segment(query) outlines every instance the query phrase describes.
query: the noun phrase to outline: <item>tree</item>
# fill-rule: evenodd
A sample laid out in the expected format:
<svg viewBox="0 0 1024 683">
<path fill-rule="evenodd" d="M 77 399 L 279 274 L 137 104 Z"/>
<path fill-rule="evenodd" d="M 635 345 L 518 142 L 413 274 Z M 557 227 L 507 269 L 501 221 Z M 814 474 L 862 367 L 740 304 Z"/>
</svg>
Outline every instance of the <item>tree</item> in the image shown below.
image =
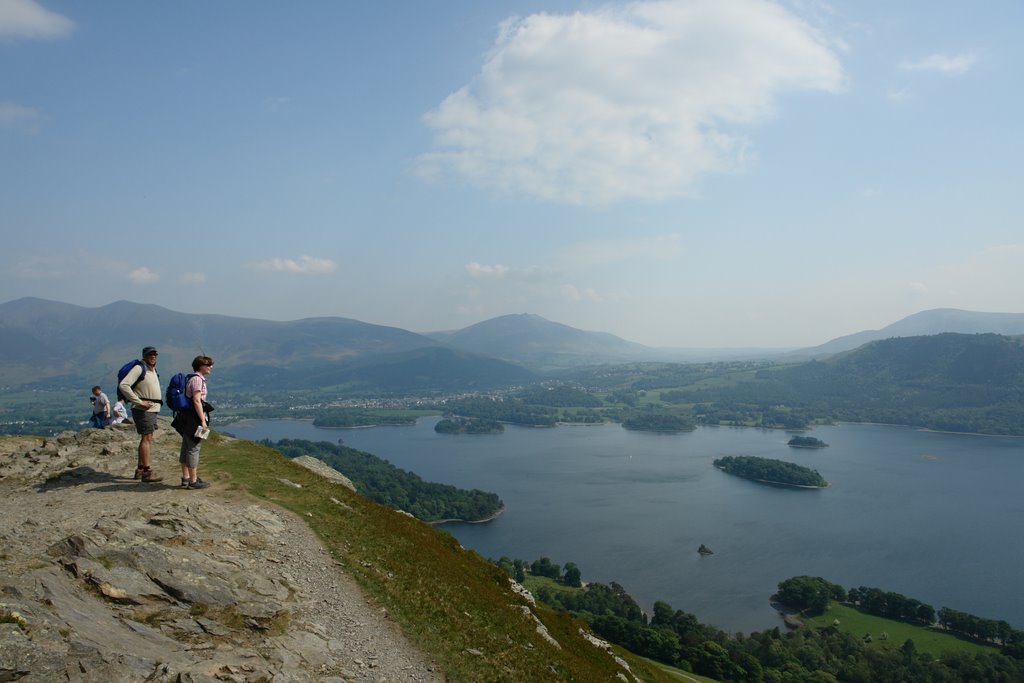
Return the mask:
<svg viewBox="0 0 1024 683">
<path fill-rule="evenodd" d="M 838 595 L 842 594 L 842 587 L 831 583 L 820 577 L 798 576 L 785 580 L 779 584 L 778 598 L 786 605 L 802 610 L 821 613 L 827 608 L 829 600 Z"/>
<path fill-rule="evenodd" d="M 662 601 L 656 601 L 653 606 L 653 616 L 650 622 L 652 626 L 663 626 L 672 627 L 673 609 L 671 605 Z"/>
<path fill-rule="evenodd" d="M 564 568 L 563 584 L 574 587 L 579 587 L 582 585 L 581 578 L 581 571 L 575 563 L 571 562 L 567 562 Z"/>
<path fill-rule="evenodd" d="M 549 557 L 542 557 L 531 564 L 530 570 L 532 574 L 539 576 L 544 576 L 556 580 L 560 579 L 561 573 L 561 565 L 553 564 Z"/>
</svg>

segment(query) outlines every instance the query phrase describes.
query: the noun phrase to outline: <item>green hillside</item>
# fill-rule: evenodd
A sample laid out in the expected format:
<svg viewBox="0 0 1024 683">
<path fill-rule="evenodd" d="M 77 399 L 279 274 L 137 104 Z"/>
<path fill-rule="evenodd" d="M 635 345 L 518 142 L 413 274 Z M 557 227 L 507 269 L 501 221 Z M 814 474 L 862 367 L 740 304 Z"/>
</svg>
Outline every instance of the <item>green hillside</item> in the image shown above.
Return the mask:
<svg viewBox="0 0 1024 683">
<path fill-rule="evenodd" d="M 732 383 L 721 377 L 717 383 L 696 383 L 661 394 L 663 400 L 692 405 L 704 424 L 735 423 L 771 427 L 802 428 L 815 421 L 842 421 L 904 424 L 948 431 L 1000 434 L 1024 434 L 1024 342 L 1022 338 L 988 334 L 968 335 L 952 333 L 921 337 L 897 338 L 874 342 L 830 359 L 785 366 L 765 367 L 749 375 L 736 374 Z"/>
</svg>

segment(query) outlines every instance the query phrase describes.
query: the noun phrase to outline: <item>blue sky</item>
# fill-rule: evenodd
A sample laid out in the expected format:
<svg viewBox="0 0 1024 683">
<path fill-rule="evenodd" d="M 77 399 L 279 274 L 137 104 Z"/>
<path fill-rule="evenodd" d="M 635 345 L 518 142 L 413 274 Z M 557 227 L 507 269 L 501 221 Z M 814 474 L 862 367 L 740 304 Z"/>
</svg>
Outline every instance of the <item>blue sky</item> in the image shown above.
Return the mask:
<svg viewBox="0 0 1024 683">
<path fill-rule="evenodd" d="M 944 306 L 984 311 L 1024 312 L 1024 138 L 1021 134 L 1024 3 L 683 0 L 663 2 L 193 2 L 167 3 L 0 0 L 0 301 L 32 295 L 94 307 L 124 298 L 190 312 L 279 319 L 334 315 L 421 331 L 459 328 L 497 315 L 526 312 L 655 346 L 692 347 L 802 346 L 885 325 L 919 310 Z"/>
</svg>

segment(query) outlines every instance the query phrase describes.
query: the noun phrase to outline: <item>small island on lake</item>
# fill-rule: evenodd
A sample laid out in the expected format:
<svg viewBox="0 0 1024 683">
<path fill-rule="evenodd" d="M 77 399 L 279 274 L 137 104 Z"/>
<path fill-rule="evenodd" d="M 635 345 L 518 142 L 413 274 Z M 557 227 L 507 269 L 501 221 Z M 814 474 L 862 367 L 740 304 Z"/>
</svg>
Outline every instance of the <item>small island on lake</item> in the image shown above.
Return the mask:
<svg viewBox="0 0 1024 683">
<path fill-rule="evenodd" d="M 724 472 L 762 483 L 803 488 L 825 488 L 830 484 L 815 470 L 785 461 L 753 456 L 727 456 L 714 460 L 713 465 Z"/>
<path fill-rule="evenodd" d="M 450 417 L 440 420 L 434 427 L 435 432 L 446 434 L 499 434 L 504 432 L 504 427 L 501 422 L 491 419 L 479 418 Z"/>
<path fill-rule="evenodd" d="M 672 413 L 646 412 L 635 414 L 621 421 L 622 427 L 630 430 L 641 431 L 671 432 L 692 431 L 696 428 L 694 421 L 687 416 Z"/>
<path fill-rule="evenodd" d="M 796 448 L 824 448 L 830 445 L 815 437 L 801 436 L 795 436 L 789 440 L 787 445 Z"/>
</svg>

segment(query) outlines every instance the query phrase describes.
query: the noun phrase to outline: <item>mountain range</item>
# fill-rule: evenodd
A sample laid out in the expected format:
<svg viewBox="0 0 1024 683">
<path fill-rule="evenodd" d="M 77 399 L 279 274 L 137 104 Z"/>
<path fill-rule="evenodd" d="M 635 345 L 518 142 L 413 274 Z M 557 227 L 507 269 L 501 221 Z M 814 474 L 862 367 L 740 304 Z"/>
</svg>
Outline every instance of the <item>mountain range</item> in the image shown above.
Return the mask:
<svg viewBox="0 0 1024 683">
<path fill-rule="evenodd" d="M 14 386 L 43 382 L 50 386 L 107 381 L 116 367 L 138 356 L 143 345 L 158 346 L 161 373 L 187 370 L 192 357 L 204 352 L 217 360 L 219 382 L 258 387 L 326 386 L 346 385 L 396 391 L 405 389 L 478 390 L 530 382 L 546 372 L 580 365 L 680 359 L 679 350 L 654 349 L 604 332 L 584 331 L 530 314 L 505 315 L 454 331 L 425 334 L 338 317 L 322 317 L 283 322 L 209 314 L 188 314 L 153 305 L 121 301 L 93 308 L 35 298 L 24 298 L 0 304 L 0 384 Z M 1024 334 L 1024 314 L 981 313 L 951 309 L 938 309 L 915 314 L 880 330 L 859 332 L 798 353 L 805 357 L 821 357 L 848 350 L 872 340 L 943 332 Z M 736 357 L 736 350 L 723 352 L 721 358 Z"/>
<path fill-rule="evenodd" d="M 949 308 L 941 308 L 918 312 L 878 330 L 869 330 L 839 337 L 821 345 L 800 350 L 792 354 L 807 357 L 827 356 L 857 348 L 869 342 L 896 337 L 924 336 L 945 333 L 977 334 L 992 333 L 1011 336 L 1024 334 L 1024 313 L 1000 313 L 978 312 Z"/>
</svg>

